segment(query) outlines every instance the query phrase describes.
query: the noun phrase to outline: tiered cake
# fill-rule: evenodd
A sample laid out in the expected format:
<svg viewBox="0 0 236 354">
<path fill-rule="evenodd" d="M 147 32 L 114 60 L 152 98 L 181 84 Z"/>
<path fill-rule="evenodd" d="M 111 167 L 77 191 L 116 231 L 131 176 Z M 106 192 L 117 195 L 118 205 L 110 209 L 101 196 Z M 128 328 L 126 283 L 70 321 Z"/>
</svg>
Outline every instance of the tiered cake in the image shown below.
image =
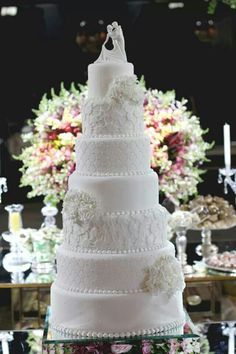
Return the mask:
<svg viewBox="0 0 236 354">
<path fill-rule="evenodd" d="M 143 117 L 143 90 L 133 73 L 133 65 L 126 60 L 123 37 L 121 28 L 116 22 L 108 27 L 107 39 L 111 37 L 114 45 L 113 50 L 107 50 L 104 43 L 100 57 L 96 62 L 88 66 L 88 96 L 83 105 L 83 137 L 78 139 L 76 146 L 76 170 L 69 179 L 69 189 L 64 200 L 63 215 L 64 243 L 58 248 L 57 259 L 57 278 L 51 288 L 52 328 L 60 333 L 78 337 L 120 337 L 163 332 L 183 325 L 184 317 L 182 301 L 182 294 L 184 283 L 180 266 L 175 257 L 174 245 L 168 241 L 166 231 L 168 212 L 158 202 L 158 185 L 157 174 L 150 169 L 150 147 L 149 138 L 144 134 Z"/>
</svg>

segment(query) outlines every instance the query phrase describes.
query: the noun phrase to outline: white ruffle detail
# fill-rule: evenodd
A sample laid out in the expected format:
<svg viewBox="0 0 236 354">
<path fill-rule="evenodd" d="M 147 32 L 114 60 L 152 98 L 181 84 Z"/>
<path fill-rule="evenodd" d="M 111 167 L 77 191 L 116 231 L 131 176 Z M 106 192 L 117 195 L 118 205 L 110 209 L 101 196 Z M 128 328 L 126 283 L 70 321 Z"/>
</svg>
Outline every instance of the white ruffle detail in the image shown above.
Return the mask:
<svg viewBox="0 0 236 354">
<path fill-rule="evenodd" d="M 63 204 L 63 215 L 66 215 L 66 217 L 69 223 L 73 223 L 73 222 L 81 226 L 87 223 L 94 217 L 96 208 L 97 208 L 97 203 L 95 199 L 89 194 L 87 192 L 75 190 L 68 190 L 65 196 Z"/>
<path fill-rule="evenodd" d="M 144 91 L 140 84 L 137 81 L 137 77 L 134 75 L 125 75 L 114 79 L 110 85 L 106 95 L 102 100 L 98 99 L 90 98 L 85 99 L 82 104 L 83 130 L 83 134 L 87 136 L 108 135 L 117 135 L 138 134 L 143 133 L 144 129 L 143 114 Z"/>
<path fill-rule="evenodd" d="M 182 292 L 185 286 L 184 278 L 180 263 L 176 258 L 170 255 L 164 255 L 160 256 L 152 266 L 145 269 L 145 277 L 143 282 L 141 285 L 144 289 L 154 295 L 162 292 L 166 294 L 169 300 L 178 290 Z"/>
</svg>

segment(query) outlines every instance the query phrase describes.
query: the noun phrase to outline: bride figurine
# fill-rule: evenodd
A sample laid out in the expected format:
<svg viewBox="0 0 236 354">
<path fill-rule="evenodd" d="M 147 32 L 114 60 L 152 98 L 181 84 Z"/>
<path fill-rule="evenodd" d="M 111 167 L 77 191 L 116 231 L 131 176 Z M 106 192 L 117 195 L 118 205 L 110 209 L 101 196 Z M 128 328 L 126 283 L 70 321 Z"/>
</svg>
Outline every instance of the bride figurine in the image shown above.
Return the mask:
<svg viewBox="0 0 236 354">
<path fill-rule="evenodd" d="M 125 46 L 122 28 L 121 27 L 117 22 L 113 22 L 112 24 L 107 26 L 107 34 L 105 42 L 103 44 L 101 52 L 98 58 L 95 62 L 96 63 L 100 63 L 109 61 L 112 62 L 127 62 L 127 59 L 125 51 Z M 113 45 L 113 49 L 110 50 L 106 48 L 106 44 L 108 41 L 110 37 L 112 40 Z"/>
</svg>

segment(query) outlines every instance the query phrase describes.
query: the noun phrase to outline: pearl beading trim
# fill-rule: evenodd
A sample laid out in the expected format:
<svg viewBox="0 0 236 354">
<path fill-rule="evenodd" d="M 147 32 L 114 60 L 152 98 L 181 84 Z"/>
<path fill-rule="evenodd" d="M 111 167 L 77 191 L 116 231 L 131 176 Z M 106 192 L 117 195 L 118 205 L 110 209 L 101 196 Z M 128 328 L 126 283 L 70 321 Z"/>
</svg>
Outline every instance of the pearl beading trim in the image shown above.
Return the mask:
<svg viewBox="0 0 236 354">
<path fill-rule="evenodd" d="M 96 289 L 89 289 L 83 288 L 85 289 L 74 287 L 67 287 L 69 288 L 64 287 L 59 284 L 58 286 L 64 290 L 72 292 L 74 292 L 82 294 L 92 294 L 97 295 L 95 294 L 112 295 L 110 294 L 114 295 L 123 294 L 123 295 L 128 294 L 134 294 L 148 292 L 144 289 L 140 289 L 122 290 L 114 290 Z"/>
<path fill-rule="evenodd" d="M 134 171 L 126 172 L 116 173 L 112 172 L 112 173 L 107 172 L 101 173 L 85 173 L 87 172 L 81 173 L 80 171 L 76 170 L 76 171 L 78 174 L 78 176 L 89 176 L 91 177 L 96 176 L 100 177 L 113 176 L 133 176 L 138 175 L 142 176 L 145 175 L 150 174 L 150 172 L 146 170 L 147 171 Z"/>
<path fill-rule="evenodd" d="M 106 138 L 110 139 L 129 138 L 137 138 L 145 136 L 146 135 L 142 132 L 143 133 L 131 134 L 121 134 L 111 135 L 109 134 L 105 135 L 100 134 L 96 135 L 92 135 L 84 133 L 83 132 L 83 136 L 87 138 L 87 139 L 91 138 L 92 139 L 99 139 Z"/>
<path fill-rule="evenodd" d="M 154 208 L 144 209 L 133 210 L 121 211 L 116 211 L 106 212 L 102 212 L 102 215 L 106 215 L 108 216 L 113 215 L 117 215 L 117 216 L 121 215 L 125 215 L 130 216 L 142 214 L 146 215 L 152 213 L 153 213 L 153 209 L 156 207 L 152 207 Z M 155 206 L 158 207 L 158 206 L 159 205 Z"/>
<path fill-rule="evenodd" d="M 135 249 L 121 250 L 112 250 L 108 249 L 106 250 L 92 249 L 80 248 L 76 248 L 76 251 L 80 253 L 97 254 L 127 254 L 145 252 L 158 250 L 167 246 L 169 244 L 165 243 L 161 243 L 153 247 L 148 247 Z M 65 247 L 65 249 L 71 250 L 71 247 Z M 66 243 L 65 246 L 68 246 Z"/>
<path fill-rule="evenodd" d="M 159 207 L 165 208 L 158 204 L 153 207 L 148 209 L 128 210 L 118 211 L 102 211 L 100 208 L 99 213 L 102 216 L 119 216 L 124 215 L 128 216 L 141 215 L 139 214 L 147 215 L 151 213 L 153 213 L 155 208 L 161 208 Z M 63 215 L 63 210 L 61 212 Z"/>
<path fill-rule="evenodd" d="M 128 216 L 141 215 L 139 214 L 147 215 L 153 213 L 155 208 L 160 208 L 160 205 L 158 204 L 153 207 L 148 209 L 128 210 L 118 211 L 109 211 L 111 212 L 99 210 L 99 214 L 102 216 L 122 216 L 120 215 L 126 216 L 124 215 Z M 63 215 L 63 210 L 61 212 Z M 164 208 L 163 206 L 162 208 Z"/>
<path fill-rule="evenodd" d="M 144 139 L 145 140 L 150 141 L 150 140 L 147 134 L 145 134 L 142 130 L 142 133 L 131 134 L 127 134 L 107 135 L 94 135 L 96 136 L 87 135 L 83 134 L 84 139 L 86 136 L 86 140 L 90 140 L 93 141 L 97 139 L 99 140 L 102 137 L 107 138 L 110 140 L 118 140 L 121 138 L 125 138 L 127 137 L 136 139 L 138 136 L 138 138 L 140 137 Z M 76 140 L 77 141 L 81 141 L 81 137 L 77 137 Z"/>
<path fill-rule="evenodd" d="M 177 320 L 168 324 L 164 324 L 159 326 L 155 328 L 147 329 L 142 329 L 137 331 L 123 332 L 117 332 L 113 333 L 105 332 L 90 331 L 71 329 L 62 326 L 51 324 L 51 328 L 56 331 L 63 335 L 68 335 L 73 337 L 76 338 L 80 337 L 85 338 L 127 338 L 138 336 L 147 335 L 151 335 L 161 333 L 171 334 L 170 332 L 175 330 L 183 326 L 184 324 L 185 323 L 181 320 Z"/>
</svg>

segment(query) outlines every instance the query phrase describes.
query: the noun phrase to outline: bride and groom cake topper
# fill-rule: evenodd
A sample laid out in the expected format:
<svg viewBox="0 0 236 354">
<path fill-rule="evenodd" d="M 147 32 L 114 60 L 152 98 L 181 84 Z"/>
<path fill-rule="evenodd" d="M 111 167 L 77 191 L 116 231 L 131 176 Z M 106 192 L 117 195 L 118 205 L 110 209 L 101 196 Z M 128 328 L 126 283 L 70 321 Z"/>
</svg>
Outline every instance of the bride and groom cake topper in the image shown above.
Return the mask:
<svg viewBox="0 0 236 354">
<path fill-rule="evenodd" d="M 107 34 L 105 42 L 103 44 L 101 52 L 98 58 L 95 62 L 96 63 L 109 62 L 107 61 L 114 62 L 127 62 L 127 59 L 125 49 L 125 45 L 123 33 L 123 32 L 121 27 L 116 21 L 111 24 L 107 26 Z M 112 40 L 113 48 L 109 50 L 105 47 L 108 42 L 110 38 Z"/>
</svg>

